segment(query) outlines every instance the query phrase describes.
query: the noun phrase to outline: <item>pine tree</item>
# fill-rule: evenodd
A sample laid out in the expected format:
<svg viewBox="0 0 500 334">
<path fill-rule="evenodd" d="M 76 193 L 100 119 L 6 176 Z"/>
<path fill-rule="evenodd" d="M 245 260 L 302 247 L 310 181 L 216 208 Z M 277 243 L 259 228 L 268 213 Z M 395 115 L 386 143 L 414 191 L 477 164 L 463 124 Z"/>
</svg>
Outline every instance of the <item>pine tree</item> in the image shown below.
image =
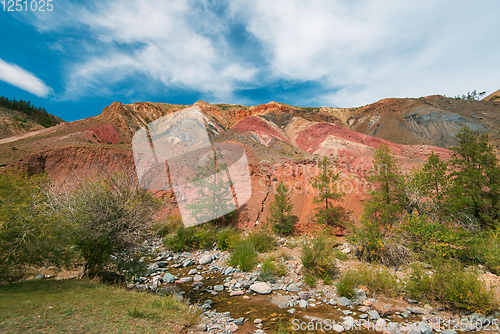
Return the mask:
<svg viewBox="0 0 500 334">
<path fill-rule="evenodd" d="M 343 198 L 345 194 L 338 192 L 335 188 L 335 184 L 340 178 L 340 173 L 335 173 L 331 168 L 332 161 L 326 157 L 324 157 L 319 163 L 319 168 L 320 172 L 318 176 L 314 178 L 312 184 L 318 193 L 313 202 L 317 205 L 316 212 L 316 219 L 319 224 L 335 225 L 339 225 L 342 216 L 342 212 L 338 206 L 334 206 L 332 202 L 337 201 Z"/>
<path fill-rule="evenodd" d="M 292 232 L 296 218 L 292 213 L 293 205 L 290 201 L 288 194 L 288 190 L 282 180 L 276 189 L 276 193 L 274 197 L 274 201 L 270 205 L 270 217 L 267 218 L 267 221 L 274 224 L 273 228 L 277 233 L 282 234 L 288 234 Z"/>
<path fill-rule="evenodd" d="M 188 181 L 196 182 L 200 190 L 197 200 L 186 206 L 192 216 L 195 217 L 197 222 L 201 223 L 211 221 L 220 222 L 222 217 L 236 209 L 231 188 L 231 183 L 224 178 L 227 165 L 221 162 L 224 158 L 221 150 L 217 149 L 213 151 L 213 157 L 207 159 L 204 165 L 196 167 L 196 176 Z"/>
<path fill-rule="evenodd" d="M 456 136 L 459 141 L 459 146 L 452 148 L 453 152 L 451 163 L 454 168 L 452 175 L 453 179 L 453 186 L 450 193 L 449 202 L 450 206 L 454 207 L 456 211 L 466 212 L 479 221 L 482 226 L 492 226 L 498 223 L 500 212 L 499 202 L 500 200 L 500 168 L 496 156 L 493 152 L 493 148 L 488 143 L 488 135 L 474 135 L 470 128 L 466 126 L 459 131 Z"/>
<path fill-rule="evenodd" d="M 447 172 L 448 167 L 448 163 L 441 161 L 438 155 L 436 155 L 433 150 L 430 156 L 421 169 L 418 170 L 415 174 L 415 178 L 417 178 L 421 186 L 422 194 L 428 197 L 432 200 L 433 207 L 429 209 L 430 213 L 435 214 L 440 222 L 445 211 L 445 199 L 446 199 L 450 184 L 450 177 Z"/>
<path fill-rule="evenodd" d="M 372 193 L 371 198 L 367 201 L 364 211 L 364 218 L 369 220 L 376 221 L 383 226 L 388 226 L 393 224 L 404 210 L 412 211 L 412 208 L 408 207 L 408 199 L 404 191 L 405 187 L 405 181 L 396 158 L 392 155 L 388 146 L 382 143 L 373 156 L 373 174 L 366 178 L 378 187 Z"/>
</svg>

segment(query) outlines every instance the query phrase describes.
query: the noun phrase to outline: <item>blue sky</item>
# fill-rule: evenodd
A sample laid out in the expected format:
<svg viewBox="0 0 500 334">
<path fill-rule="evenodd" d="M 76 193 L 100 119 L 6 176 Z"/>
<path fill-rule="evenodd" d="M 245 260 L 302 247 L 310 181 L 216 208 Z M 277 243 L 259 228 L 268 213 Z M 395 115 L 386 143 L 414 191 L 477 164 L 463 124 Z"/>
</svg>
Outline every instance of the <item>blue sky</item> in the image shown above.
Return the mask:
<svg viewBox="0 0 500 334">
<path fill-rule="evenodd" d="M 0 11 L 0 95 L 27 100 L 68 121 L 96 115 L 114 101 L 129 103 L 143 101 L 189 104 L 202 100 L 212 103 L 230 103 L 250 105 L 276 101 L 301 106 L 357 107 L 388 97 L 416 97 L 437 94 L 454 96 L 474 90 L 492 92 L 500 88 L 500 36 L 500 1 L 372 0 L 299 0 L 169 1 L 87 1 L 53 0 L 52 12 L 14 12 Z"/>
</svg>

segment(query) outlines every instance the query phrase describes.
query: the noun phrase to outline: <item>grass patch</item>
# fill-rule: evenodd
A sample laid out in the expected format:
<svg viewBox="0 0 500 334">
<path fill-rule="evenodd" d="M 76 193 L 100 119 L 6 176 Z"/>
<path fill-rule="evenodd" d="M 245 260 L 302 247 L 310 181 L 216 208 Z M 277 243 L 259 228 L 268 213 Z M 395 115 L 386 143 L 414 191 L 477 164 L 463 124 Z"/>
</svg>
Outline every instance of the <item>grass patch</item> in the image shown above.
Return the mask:
<svg viewBox="0 0 500 334">
<path fill-rule="evenodd" d="M 207 249 L 212 247 L 217 241 L 217 236 L 214 227 L 208 224 L 205 224 L 201 226 L 195 226 L 186 228 L 182 225 L 175 230 L 175 232 L 164 238 L 163 243 L 166 248 L 174 252 L 179 252 L 197 249 Z"/>
<path fill-rule="evenodd" d="M 359 287 L 362 286 L 366 287 L 372 293 L 383 294 L 392 298 L 402 291 L 402 286 L 395 275 L 388 270 L 381 266 L 379 267 L 372 267 L 364 266 L 362 267 L 348 272 L 336 283 L 338 294 L 344 297 L 351 298 L 354 296 L 354 290 Z"/>
<path fill-rule="evenodd" d="M 309 240 L 304 240 L 302 246 L 301 260 L 303 265 L 306 270 L 306 274 L 310 274 L 324 280 L 328 280 L 331 279 L 335 272 L 335 264 L 332 249 L 333 251 L 334 242 L 329 236 L 321 234 L 314 237 Z"/>
<path fill-rule="evenodd" d="M 310 274 L 306 274 L 304 278 L 304 281 L 308 286 L 312 288 L 316 283 L 316 277 Z"/>
<path fill-rule="evenodd" d="M 84 279 L 82 280 L 33 280 L 12 284 L 0 286 L 0 332 L 7 333 L 21 332 L 34 333 L 54 333 L 58 332 L 81 333 L 125 332 L 148 333 L 179 333 L 187 326 L 195 322 L 200 312 L 173 298 L 173 296 L 163 297 L 146 293 L 141 293 L 114 286 L 109 286 Z"/>
<path fill-rule="evenodd" d="M 275 249 L 277 245 L 277 242 L 273 234 L 269 231 L 265 229 L 260 229 L 258 230 L 254 230 L 245 238 L 252 243 L 254 247 L 256 252 L 262 253 L 270 251 Z"/>
<path fill-rule="evenodd" d="M 225 251 L 232 248 L 235 244 L 241 240 L 241 237 L 239 233 L 235 230 L 231 228 L 223 228 L 218 232 L 217 239 L 217 244 L 219 249 L 223 251 Z"/>
<path fill-rule="evenodd" d="M 230 265 L 235 267 L 239 267 L 243 271 L 247 272 L 252 270 L 255 266 L 257 255 L 254 246 L 250 241 L 245 239 L 235 244 L 232 251 L 229 261 Z"/>
<path fill-rule="evenodd" d="M 259 277 L 261 281 L 271 282 L 275 282 L 277 277 L 281 277 L 286 275 L 286 269 L 284 264 L 280 263 L 276 264 L 274 257 L 268 257 L 261 263 L 261 267 Z"/>
<path fill-rule="evenodd" d="M 466 309 L 470 311 L 487 314 L 493 311 L 498 305 L 494 298 L 492 293 L 486 291 L 484 283 L 478 279 L 479 273 L 474 270 L 466 271 L 460 263 L 453 261 L 441 261 L 434 266 L 434 271 L 425 270 L 422 265 L 416 264 L 412 265 L 412 272 L 408 279 L 406 290 L 409 295 L 413 298 L 423 299 L 427 301 L 435 301 L 452 308 Z"/>
</svg>

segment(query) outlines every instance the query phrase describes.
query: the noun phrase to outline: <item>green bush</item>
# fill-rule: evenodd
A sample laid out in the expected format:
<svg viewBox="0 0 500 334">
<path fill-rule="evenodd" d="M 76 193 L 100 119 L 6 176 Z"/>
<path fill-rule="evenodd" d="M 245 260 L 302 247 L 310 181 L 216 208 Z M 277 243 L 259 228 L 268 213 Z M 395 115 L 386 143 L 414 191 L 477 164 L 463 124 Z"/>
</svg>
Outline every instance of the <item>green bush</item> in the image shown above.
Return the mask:
<svg viewBox="0 0 500 334">
<path fill-rule="evenodd" d="M 155 223 L 152 227 L 154 231 L 159 235 L 157 236 L 164 237 L 168 235 L 168 234 L 174 231 L 178 228 L 183 225 L 182 219 L 181 217 L 177 215 L 172 215 L 174 216 L 170 216 L 164 221 L 160 221 Z"/>
<path fill-rule="evenodd" d="M 230 265 L 235 267 L 239 267 L 243 271 L 247 272 L 253 270 L 256 261 L 257 255 L 254 246 L 250 241 L 245 239 L 239 242 L 234 245 L 232 251 L 229 261 Z"/>
<path fill-rule="evenodd" d="M 277 264 L 274 262 L 272 257 L 267 257 L 261 264 L 259 279 L 262 281 L 273 282 L 275 282 L 277 277 L 280 277 L 286 275 L 286 270 L 285 266 L 281 263 Z"/>
<path fill-rule="evenodd" d="M 316 277 L 310 274 L 306 274 L 304 278 L 304 282 L 310 287 L 312 288 L 316 283 Z"/>
<path fill-rule="evenodd" d="M 454 223 L 443 221 L 439 222 L 429 216 L 412 214 L 405 216 L 397 230 L 404 239 L 408 241 L 408 246 L 417 257 L 418 259 L 426 262 L 436 258 L 459 259 L 466 262 L 470 261 L 470 251 L 467 246 L 474 244 L 473 239 L 473 233 L 459 226 L 455 226 Z"/>
<path fill-rule="evenodd" d="M 500 228 L 496 228 L 496 229 L 484 231 L 471 242 L 471 252 L 474 256 L 474 259 L 478 262 L 485 265 L 491 272 L 497 275 L 500 275 Z"/>
<path fill-rule="evenodd" d="M 396 296 L 402 289 L 401 284 L 395 275 L 385 268 L 381 266 L 370 267 L 368 266 L 363 266 L 357 269 L 349 271 L 337 282 L 337 288 L 340 295 L 350 298 L 354 295 L 354 289 L 364 285 L 370 292 L 375 293 L 383 294 L 390 297 Z"/>
<path fill-rule="evenodd" d="M 178 252 L 196 249 L 206 249 L 211 248 L 217 241 L 215 230 L 212 226 L 206 224 L 202 226 L 194 226 L 186 228 L 182 225 L 176 229 L 175 233 L 165 237 L 163 243 L 166 248 L 174 252 Z"/>
<path fill-rule="evenodd" d="M 217 238 L 217 244 L 220 250 L 224 251 L 229 249 L 233 247 L 234 243 L 235 244 L 242 239 L 238 232 L 231 228 L 226 227 L 218 231 Z"/>
<path fill-rule="evenodd" d="M 337 294 L 343 297 L 345 297 L 351 299 L 354 295 L 354 290 L 357 286 L 357 281 L 355 275 L 352 274 L 352 272 L 347 272 L 336 284 L 337 290 Z"/>
<path fill-rule="evenodd" d="M 465 309 L 483 314 L 487 314 L 491 312 L 498 306 L 491 292 L 487 292 L 483 282 L 478 279 L 479 273 L 473 270 L 466 271 L 460 263 L 455 261 L 437 261 L 434 266 L 434 271 L 430 272 L 417 264 L 412 265 L 412 272 L 408 279 L 406 290 L 409 296 L 413 298 L 423 299 L 429 301 L 435 301 L 453 308 Z"/>
<path fill-rule="evenodd" d="M 314 237 L 309 240 L 303 240 L 302 247 L 301 260 L 303 265 L 307 272 L 322 279 L 327 279 L 335 274 L 335 267 L 332 249 L 333 251 L 334 241 L 326 235 L 321 234 Z"/>
<path fill-rule="evenodd" d="M 277 241 L 273 234 L 268 230 L 263 228 L 261 229 L 252 231 L 245 239 L 252 243 L 254 247 L 256 252 L 262 253 L 270 251 L 275 249 L 277 245 Z"/>
<path fill-rule="evenodd" d="M 22 275 L 25 268 L 31 266 L 37 267 L 41 266 L 58 265 L 69 263 L 71 256 L 70 252 L 72 225 L 67 221 L 62 220 L 56 215 L 47 214 L 48 189 L 47 185 L 48 181 L 46 175 L 30 177 L 19 173 L 8 172 L 0 174 L 0 280 Z"/>
<path fill-rule="evenodd" d="M 354 233 L 352 237 L 352 242 L 357 243 L 359 246 L 356 251 L 356 256 L 360 259 L 369 262 L 376 262 L 388 266 L 398 266 L 409 262 L 409 260 L 412 254 L 410 250 L 406 245 L 406 241 L 397 233 L 392 233 L 388 230 L 384 231 L 377 222 L 366 220 L 364 220 L 362 228 L 354 229 Z"/>
</svg>

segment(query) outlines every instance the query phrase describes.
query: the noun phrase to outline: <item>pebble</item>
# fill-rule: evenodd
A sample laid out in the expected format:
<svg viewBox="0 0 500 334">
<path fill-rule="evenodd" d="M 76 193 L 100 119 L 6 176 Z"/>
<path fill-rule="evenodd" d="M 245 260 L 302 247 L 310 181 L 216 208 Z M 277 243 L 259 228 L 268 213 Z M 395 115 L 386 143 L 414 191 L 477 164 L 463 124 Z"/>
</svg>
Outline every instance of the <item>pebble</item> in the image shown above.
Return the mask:
<svg viewBox="0 0 500 334">
<path fill-rule="evenodd" d="M 214 291 L 219 292 L 223 291 L 224 290 L 224 286 L 222 285 L 215 285 L 214 287 Z"/>
<path fill-rule="evenodd" d="M 337 301 L 338 304 L 345 307 L 349 306 L 351 303 L 352 302 L 348 299 L 344 297 L 340 297 Z"/>
<path fill-rule="evenodd" d="M 375 320 L 380 319 L 380 316 L 378 312 L 374 310 L 370 311 L 369 310 L 368 315 L 369 315 L 371 319 Z"/>
<path fill-rule="evenodd" d="M 230 296 L 239 296 L 244 294 L 244 292 L 240 290 L 241 291 L 232 291 L 230 292 Z"/>
<path fill-rule="evenodd" d="M 257 318 L 257 319 L 254 320 L 254 324 L 258 324 L 262 323 L 262 320 Z"/>
</svg>

